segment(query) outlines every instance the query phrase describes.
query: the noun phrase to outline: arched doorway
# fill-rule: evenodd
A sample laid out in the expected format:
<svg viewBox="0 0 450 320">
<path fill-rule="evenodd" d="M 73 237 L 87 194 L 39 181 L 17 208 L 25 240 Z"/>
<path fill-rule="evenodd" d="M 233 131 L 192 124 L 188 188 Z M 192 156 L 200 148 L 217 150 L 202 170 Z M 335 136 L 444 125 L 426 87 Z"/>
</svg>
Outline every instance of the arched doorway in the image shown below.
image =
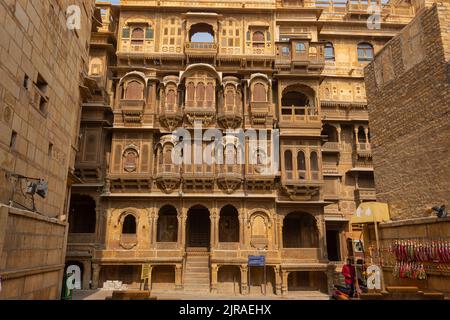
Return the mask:
<svg viewBox="0 0 450 320">
<path fill-rule="evenodd" d="M 188 215 L 186 225 L 186 247 L 209 248 L 210 244 L 210 215 L 209 211 L 206 207 L 199 205 L 189 208 Z"/>
<path fill-rule="evenodd" d="M 221 209 L 219 223 L 219 242 L 239 242 L 239 215 L 237 210 L 234 206 L 230 205 L 226 205 Z"/>
</svg>

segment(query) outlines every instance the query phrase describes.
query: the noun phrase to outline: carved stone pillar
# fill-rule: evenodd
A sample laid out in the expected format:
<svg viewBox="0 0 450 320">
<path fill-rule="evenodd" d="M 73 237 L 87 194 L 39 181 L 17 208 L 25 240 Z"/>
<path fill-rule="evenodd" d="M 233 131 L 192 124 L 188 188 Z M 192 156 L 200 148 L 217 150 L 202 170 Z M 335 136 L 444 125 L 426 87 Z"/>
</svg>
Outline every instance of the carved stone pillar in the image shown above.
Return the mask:
<svg viewBox="0 0 450 320">
<path fill-rule="evenodd" d="M 245 235 L 245 220 L 242 214 L 239 217 L 239 233 L 240 247 L 241 249 L 245 248 L 246 244 Z"/>
<path fill-rule="evenodd" d="M 326 237 L 326 230 L 325 221 L 323 215 L 321 215 L 316 217 L 316 224 L 318 232 L 319 242 L 319 248 L 320 246 L 322 252 L 321 259 L 326 260 L 328 260 L 327 248 Z"/>
<path fill-rule="evenodd" d="M 154 210 L 151 215 L 151 219 L 152 227 L 151 226 L 152 233 L 151 238 L 152 240 L 151 247 L 156 248 L 157 240 L 157 234 L 158 216 L 158 212 L 157 214 Z"/>
<path fill-rule="evenodd" d="M 101 268 L 102 267 L 98 264 L 92 264 L 92 289 L 98 289 L 99 280 L 99 276 Z"/>
<path fill-rule="evenodd" d="M 284 245 L 283 240 L 283 225 L 285 216 L 279 216 L 278 219 L 278 228 L 277 228 L 279 240 L 279 248 L 280 250 L 283 249 Z"/>
<path fill-rule="evenodd" d="M 210 247 L 211 249 L 216 247 L 216 238 L 218 229 L 216 224 L 217 220 L 217 216 L 215 212 L 216 211 L 214 211 L 210 213 Z"/>
<path fill-rule="evenodd" d="M 246 264 L 240 266 L 241 276 L 241 293 L 245 295 L 249 293 L 248 282 L 248 267 Z"/>
<path fill-rule="evenodd" d="M 369 136 L 368 138 L 369 130 L 367 126 L 364 130 L 365 136 L 365 142 L 368 143 L 369 143 Z"/>
<path fill-rule="evenodd" d="M 342 130 L 340 124 L 338 124 L 336 128 L 337 132 L 337 136 L 339 145 L 340 145 L 342 140 L 341 136 L 341 132 Z"/>
<path fill-rule="evenodd" d="M 275 278 L 275 283 L 276 295 L 281 295 L 282 293 L 282 279 L 281 270 L 280 266 L 274 266 Z"/>
<path fill-rule="evenodd" d="M 217 293 L 218 277 L 218 268 L 217 264 L 212 264 L 211 267 L 211 293 Z"/>
<path fill-rule="evenodd" d="M 177 216 L 178 222 L 178 231 L 177 244 L 178 248 L 183 248 L 186 242 L 185 229 L 186 220 L 186 216 L 183 212 L 183 214 Z"/>
<path fill-rule="evenodd" d="M 358 131 L 358 127 L 355 126 L 354 129 L 355 138 L 356 144 L 359 144 Z"/>
<path fill-rule="evenodd" d="M 176 290 L 180 290 L 183 289 L 182 269 L 182 264 L 176 264 L 175 269 L 175 288 Z"/>
<path fill-rule="evenodd" d="M 281 281 L 282 279 L 281 294 L 283 295 L 287 295 L 288 293 L 288 278 L 289 272 L 288 272 L 285 270 L 281 270 Z"/>
</svg>

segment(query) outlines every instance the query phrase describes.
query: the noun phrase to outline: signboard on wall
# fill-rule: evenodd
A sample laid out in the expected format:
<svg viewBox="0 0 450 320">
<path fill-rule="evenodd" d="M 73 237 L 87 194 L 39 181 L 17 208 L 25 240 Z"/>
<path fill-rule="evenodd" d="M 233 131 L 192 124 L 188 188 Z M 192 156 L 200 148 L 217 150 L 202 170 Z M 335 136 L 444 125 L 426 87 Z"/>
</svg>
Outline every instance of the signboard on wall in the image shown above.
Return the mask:
<svg viewBox="0 0 450 320">
<path fill-rule="evenodd" d="M 255 256 L 252 255 L 248 256 L 248 266 L 261 266 L 261 267 L 265 266 L 265 256 Z"/>
</svg>

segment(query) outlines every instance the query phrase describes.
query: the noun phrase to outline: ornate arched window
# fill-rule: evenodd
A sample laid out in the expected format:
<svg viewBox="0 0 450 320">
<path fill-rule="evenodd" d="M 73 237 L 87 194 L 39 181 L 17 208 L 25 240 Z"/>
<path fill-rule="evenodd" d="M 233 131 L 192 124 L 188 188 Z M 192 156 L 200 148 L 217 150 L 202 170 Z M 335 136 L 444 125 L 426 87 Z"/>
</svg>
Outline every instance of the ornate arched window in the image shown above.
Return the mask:
<svg viewBox="0 0 450 320">
<path fill-rule="evenodd" d="M 305 155 L 303 151 L 299 151 L 297 154 L 297 167 L 298 179 L 302 180 L 306 179 L 306 164 Z"/>
<path fill-rule="evenodd" d="M 206 87 L 206 101 L 210 102 L 214 101 L 214 87 L 212 83 L 210 82 L 209 82 Z"/>
<path fill-rule="evenodd" d="M 135 215 L 129 214 L 124 218 L 122 229 L 122 233 L 125 234 L 136 234 L 136 220 L 134 216 Z"/>
<path fill-rule="evenodd" d="M 310 161 L 311 175 L 311 179 L 314 180 L 319 180 L 319 169 L 318 156 L 317 152 L 313 151 L 310 155 Z"/>
<path fill-rule="evenodd" d="M 132 148 L 131 149 L 127 149 L 124 153 L 124 170 L 127 172 L 135 172 L 137 168 L 138 158 L 138 154 L 136 150 Z"/>
<path fill-rule="evenodd" d="M 297 43 L 296 46 L 296 53 L 299 54 L 304 54 L 306 51 L 306 47 L 304 43 Z"/>
<path fill-rule="evenodd" d="M 205 99 L 205 87 L 204 83 L 201 82 L 197 84 L 196 91 L 196 98 L 197 102 L 203 102 Z"/>
<path fill-rule="evenodd" d="M 360 62 L 371 61 L 373 60 L 374 52 L 373 46 L 369 43 L 360 43 L 357 45 L 358 61 Z"/>
<path fill-rule="evenodd" d="M 194 101 L 195 91 L 195 87 L 193 82 L 189 82 L 186 87 L 187 95 L 186 93 L 187 101 Z"/>
<path fill-rule="evenodd" d="M 258 214 L 256 214 L 251 217 L 251 245 L 255 248 L 259 249 L 263 249 L 266 248 L 269 240 L 268 237 L 268 222 L 264 215 Z"/>
<path fill-rule="evenodd" d="M 226 205 L 226 206 L 222 208 L 220 212 L 219 225 L 219 242 L 239 242 L 239 215 L 237 210 L 234 206 L 230 205 Z"/>
<path fill-rule="evenodd" d="M 234 90 L 230 88 L 226 90 L 225 99 L 226 110 L 228 111 L 232 111 L 234 106 L 235 101 L 234 96 Z"/>
<path fill-rule="evenodd" d="M 267 97 L 266 86 L 262 83 L 256 83 L 253 88 L 253 101 L 256 102 L 267 102 Z"/>
<path fill-rule="evenodd" d="M 331 42 L 327 42 L 325 45 L 325 60 L 328 61 L 335 61 L 335 56 L 333 44 Z"/>
<path fill-rule="evenodd" d="M 284 154 L 285 168 L 286 179 L 293 179 L 293 168 L 292 153 L 290 150 L 286 150 Z"/>
<path fill-rule="evenodd" d="M 125 92 L 125 96 L 124 98 L 128 100 L 135 100 L 142 99 L 143 97 L 143 91 L 144 87 L 142 83 L 138 81 L 134 80 L 127 83 Z"/>
<path fill-rule="evenodd" d="M 167 109 L 172 111 L 175 109 L 176 99 L 176 93 L 174 89 L 169 89 L 167 93 L 166 99 L 166 103 Z"/>
<path fill-rule="evenodd" d="M 261 31 L 254 31 L 252 35 L 252 46 L 255 48 L 264 48 L 265 46 L 265 36 L 263 32 Z"/>
<path fill-rule="evenodd" d="M 158 217 L 157 228 L 157 242 L 177 242 L 178 228 L 178 221 L 176 208 L 170 205 L 166 205 L 160 209 Z"/>
<path fill-rule="evenodd" d="M 89 74 L 91 75 L 96 76 L 100 75 L 103 71 L 103 63 L 101 59 L 97 57 L 94 58 L 93 57 L 90 63 L 90 67 Z"/>
<path fill-rule="evenodd" d="M 142 44 L 144 40 L 144 31 L 142 28 L 138 27 L 136 28 L 134 28 L 131 33 L 131 40 L 132 44 Z"/>
</svg>

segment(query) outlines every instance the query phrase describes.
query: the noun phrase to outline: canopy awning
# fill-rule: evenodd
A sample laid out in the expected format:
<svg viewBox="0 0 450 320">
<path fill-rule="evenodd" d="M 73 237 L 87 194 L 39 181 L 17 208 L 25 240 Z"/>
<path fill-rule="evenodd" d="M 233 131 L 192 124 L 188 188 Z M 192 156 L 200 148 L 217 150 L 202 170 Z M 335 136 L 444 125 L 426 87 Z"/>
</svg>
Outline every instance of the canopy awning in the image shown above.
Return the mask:
<svg viewBox="0 0 450 320">
<path fill-rule="evenodd" d="M 389 210 L 387 203 L 373 202 L 365 202 L 360 204 L 355 213 L 351 219 L 351 224 L 361 224 L 379 222 L 390 221 Z"/>
</svg>

